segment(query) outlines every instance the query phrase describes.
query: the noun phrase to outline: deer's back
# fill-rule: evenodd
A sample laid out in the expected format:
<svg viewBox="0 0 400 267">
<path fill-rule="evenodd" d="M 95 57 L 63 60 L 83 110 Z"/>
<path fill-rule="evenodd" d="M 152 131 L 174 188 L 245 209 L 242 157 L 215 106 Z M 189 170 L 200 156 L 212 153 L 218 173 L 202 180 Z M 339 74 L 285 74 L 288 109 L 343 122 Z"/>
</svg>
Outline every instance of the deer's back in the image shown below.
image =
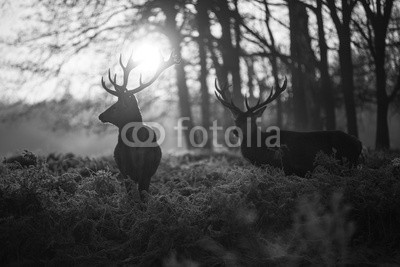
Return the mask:
<svg viewBox="0 0 400 267">
<path fill-rule="evenodd" d="M 358 159 L 361 152 L 362 146 L 360 141 L 354 137 L 340 131 L 327 131 L 305 132 L 280 131 L 280 147 L 267 147 L 263 142 L 261 147 L 252 146 L 248 147 L 242 143 L 242 155 L 255 165 L 269 164 L 273 166 L 283 168 L 286 174 L 295 174 L 303 176 L 309 171 L 313 171 L 315 156 L 321 151 L 329 155 L 335 155 L 338 159 L 346 158 L 353 165 L 357 164 Z M 262 141 L 267 137 L 263 132 Z"/>
</svg>

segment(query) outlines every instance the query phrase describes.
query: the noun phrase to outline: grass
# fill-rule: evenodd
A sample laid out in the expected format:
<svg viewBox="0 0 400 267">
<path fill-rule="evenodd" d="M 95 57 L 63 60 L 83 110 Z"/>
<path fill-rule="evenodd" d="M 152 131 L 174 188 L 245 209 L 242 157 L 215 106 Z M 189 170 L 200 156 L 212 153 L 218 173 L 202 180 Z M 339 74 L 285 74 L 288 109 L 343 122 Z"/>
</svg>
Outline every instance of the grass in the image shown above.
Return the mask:
<svg viewBox="0 0 400 267">
<path fill-rule="evenodd" d="M 320 154 L 316 159 L 316 169 L 305 178 L 284 175 L 279 169 L 254 167 L 237 156 L 225 153 L 172 155 L 165 156 L 152 182 L 146 203 L 140 203 L 138 194 L 128 199 L 124 186 L 116 179 L 118 171 L 112 158 L 91 159 L 78 157 L 72 154 L 37 157 L 29 152 L 0 166 L 0 262 L 4 264 L 49 265 L 101 265 L 174 266 L 273 266 L 372 264 L 400 264 L 400 153 L 394 152 L 386 153 L 369 151 L 359 168 L 350 170 L 338 165 L 334 159 Z"/>
</svg>

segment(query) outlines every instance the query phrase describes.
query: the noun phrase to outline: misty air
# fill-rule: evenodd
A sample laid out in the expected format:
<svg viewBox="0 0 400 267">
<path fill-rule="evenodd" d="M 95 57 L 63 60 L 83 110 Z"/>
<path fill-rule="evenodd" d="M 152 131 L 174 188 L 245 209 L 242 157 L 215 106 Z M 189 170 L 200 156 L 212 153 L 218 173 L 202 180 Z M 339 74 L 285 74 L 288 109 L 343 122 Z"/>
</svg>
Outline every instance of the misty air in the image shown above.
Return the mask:
<svg viewBox="0 0 400 267">
<path fill-rule="evenodd" d="M 400 266 L 400 2 L 392 0 L 164 0 L 98 1 L 0 0 L 0 232 L 0 265 L 9 266 L 301 266 Z"/>
</svg>

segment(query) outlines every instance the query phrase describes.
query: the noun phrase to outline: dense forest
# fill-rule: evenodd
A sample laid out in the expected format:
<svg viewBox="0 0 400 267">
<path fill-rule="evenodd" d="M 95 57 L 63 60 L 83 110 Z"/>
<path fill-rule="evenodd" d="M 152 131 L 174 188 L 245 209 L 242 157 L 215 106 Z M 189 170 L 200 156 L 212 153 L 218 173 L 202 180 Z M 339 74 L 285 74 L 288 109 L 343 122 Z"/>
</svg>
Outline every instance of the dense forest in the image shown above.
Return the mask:
<svg viewBox="0 0 400 267">
<path fill-rule="evenodd" d="M 318 266 L 400 266 L 400 9 L 400 1 L 384 0 L 112 0 L 0 0 L 0 185 L 0 266 L 11 266 Z M 151 141 L 144 146 L 132 134 Z M 265 143 L 272 138 L 279 144 L 276 148 Z M 157 143 L 164 133 L 165 142 Z"/>
<path fill-rule="evenodd" d="M 277 88 L 286 75 L 289 79 L 288 90 L 270 106 L 271 113 L 264 117 L 265 123 L 302 131 L 340 129 L 358 138 L 360 121 L 364 113 L 375 118 L 375 125 L 366 125 L 367 136 L 374 136 L 376 149 L 390 149 L 390 124 L 387 120 L 399 111 L 400 70 L 399 47 L 400 8 L 397 2 L 392 0 L 294 1 L 244 1 L 234 0 L 214 1 L 210 0 L 198 1 L 170 0 L 156 1 L 37 1 L 21 4 L 17 21 L 2 38 L 2 49 L 9 49 L 1 67 L 6 70 L 2 88 L 4 98 L 15 99 L 16 91 L 21 91 L 22 98 L 29 99 L 30 95 L 21 89 L 25 86 L 38 87 L 36 91 L 40 95 L 45 81 L 57 79 L 50 91 L 50 98 L 68 92 L 93 92 L 92 88 L 100 87 L 100 77 L 120 53 L 130 54 L 138 42 L 157 43 L 165 55 L 174 50 L 182 59 L 181 64 L 175 66 L 175 72 L 166 74 L 158 84 L 166 94 L 158 99 L 153 91 L 143 106 L 160 105 L 159 101 L 174 104 L 179 112 L 176 117 L 185 117 L 186 137 L 195 125 L 201 125 L 208 129 L 216 118 L 226 127 L 231 124 L 229 112 L 221 107 L 213 96 L 215 77 L 222 84 L 230 84 L 233 102 L 244 109 L 244 96 L 248 96 L 251 103 L 255 103 L 259 96 L 263 97 L 273 87 Z M 80 58 L 89 57 L 82 65 L 86 66 L 83 73 L 72 75 L 67 72 L 80 66 Z M 16 5 L 7 1 L 2 4 L 4 11 Z M 26 82 L 35 77 L 42 80 L 35 85 Z M 100 88 L 88 96 L 101 95 Z M 167 111 L 158 116 L 171 116 Z M 204 147 L 211 148 L 211 142 L 207 142 Z"/>
</svg>

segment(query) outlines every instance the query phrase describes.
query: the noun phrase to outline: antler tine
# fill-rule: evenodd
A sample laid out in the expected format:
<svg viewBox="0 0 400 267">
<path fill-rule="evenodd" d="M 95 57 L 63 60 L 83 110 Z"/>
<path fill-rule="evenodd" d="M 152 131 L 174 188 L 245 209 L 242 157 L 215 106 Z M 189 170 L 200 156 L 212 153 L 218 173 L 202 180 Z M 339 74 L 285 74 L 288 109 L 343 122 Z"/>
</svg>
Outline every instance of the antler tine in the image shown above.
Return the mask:
<svg viewBox="0 0 400 267">
<path fill-rule="evenodd" d="M 102 87 L 109 93 L 115 96 L 118 96 L 118 93 L 117 92 L 112 90 L 107 87 L 104 81 L 103 76 L 101 79 Z"/>
<path fill-rule="evenodd" d="M 133 68 L 134 68 L 138 65 L 132 62 L 132 52 L 131 54 L 126 65 L 126 67 L 122 62 L 122 54 L 120 54 L 119 61 L 120 66 L 123 70 L 123 83 L 122 85 L 118 85 L 116 79 L 117 81 L 117 73 L 116 75 L 115 73 L 113 78 L 111 74 L 111 69 L 108 69 L 108 77 L 110 82 L 113 86 L 115 90 L 115 91 L 112 90 L 108 88 L 105 84 L 103 77 L 102 78 L 102 85 L 105 90 L 111 94 L 115 95 L 116 96 L 120 96 L 120 94 L 127 90 L 126 87 L 128 80 L 129 74 Z"/>
<path fill-rule="evenodd" d="M 259 97 L 257 102 L 255 106 L 253 108 L 251 107 L 250 106 L 248 102 L 248 98 L 246 95 L 245 99 L 245 103 L 247 111 L 251 110 L 255 107 L 259 105 L 261 101 L 261 97 Z"/>
<path fill-rule="evenodd" d="M 276 89 L 274 94 L 272 89 L 269 96 L 267 99 L 269 101 L 268 103 L 273 101 L 286 89 L 287 83 L 287 78 L 285 77 L 284 83 L 280 88 L 279 85 L 277 91 Z"/>
<path fill-rule="evenodd" d="M 215 88 L 218 93 L 224 98 L 225 98 L 224 95 L 224 94 L 221 90 L 218 85 L 217 78 L 215 80 Z M 215 93 L 216 95 L 216 92 Z"/>
<path fill-rule="evenodd" d="M 123 90 L 121 91 L 127 91 L 128 89 L 126 88 L 128 81 L 130 72 L 135 68 L 137 67 L 138 63 L 134 63 L 132 59 L 133 53 L 134 52 L 132 52 L 129 57 L 126 65 L 124 67 L 124 64 L 122 62 L 122 54 L 120 54 L 119 61 L 119 63 L 120 65 L 123 70 L 123 84 L 119 87 Z"/>
<path fill-rule="evenodd" d="M 139 80 L 139 84 L 142 85 L 143 85 L 142 78 L 142 73 L 140 73 Z"/>
<path fill-rule="evenodd" d="M 117 92 L 121 91 L 118 89 L 120 89 L 117 83 L 116 82 L 116 74 L 114 74 L 114 78 L 111 77 L 111 71 L 109 68 L 108 72 L 108 76 L 111 83 L 114 87 Z"/>
<path fill-rule="evenodd" d="M 263 102 L 270 102 L 272 97 L 276 94 L 276 90 L 274 94 L 274 88 L 272 87 L 270 92 L 266 100 L 266 101 Z"/>
<path fill-rule="evenodd" d="M 180 59 L 173 51 L 170 56 L 168 60 L 162 62 L 159 67 L 154 76 L 149 82 L 145 83 L 142 82 L 142 75 L 140 75 L 140 80 L 139 78 L 140 86 L 132 90 L 128 90 L 126 86 L 127 86 L 129 75 L 132 70 L 133 69 L 138 66 L 138 62 L 133 62 L 132 58 L 133 52 L 130 56 L 126 65 L 123 64 L 122 59 L 122 54 L 120 54 L 119 63 L 123 71 L 123 85 L 118 85 L 116 81 L 117 77 L 116 73 L 112 79 L 111 74 L 111 69 L 108 70 L 108 77 L 111 83 L 115 87 L 115 91 L 108 88 L 105 84 L 103 77 L 102 78 L 102 85 L 105 90 L 110 93 L 116 96 L 120 96 L 122 92 L 123 93 L 135 94 L 146 88 L 154 82 L 164 70 L 175 64 L 180 63 Z"/>
<path fill-rule="evenodd" d="M 179 64 L 181 60 L 182 59 L 178 58 L 174 51 L 172 51 L 169 58 L 167 60 L 163 60 L 153 77 L 147 82 L 143 83 L 140 75 L 139 84 L 140 84 L 137 88 L 130 90 L 125 91 L 130 95 L 136 94 L 149 86 L 160 76 L 163 71 L 176 64 Z"/>
<path fill-rule="evenodd" d="M 218 100 L 223 104 L 225 101 L 219 96 L 217 92 L 214 92 Z"/>
<path fill-rule="evenodd" d="M 237 111 L 238 109 L 232 102 L 230 103 L 226 101 L 219 95 L 218 94 L 216 91 L 215 94 L 217 98 L 221 104 L 229 109 Z"/>
<path fill-rule="evenodd" d="M 286 89 L 287 85 L 287 78 L 285 75 L 285 79 L 283 84 L 280 88 L 281 91 L 282 89 L 282 92 Z"/>
<path fill-rule="evenodd" d="M 251 109 L 250 108 L 248 101 L 248 97 L 246 95 L 245 97 L 245 105 L 247 110 Z"/>
<path fill-rule="evenodd" d="M 226 94 L 228 86 L 226 85 L 223 86 L 222 90 L 219 88 L 218 83 L 216 78 L 215 81 L 215 87 L 216 91 L 215 94 L 220 103 L 229 109 L 233 110 L 237 112 L 243 112 L 234 104 L 232 98 L 229 103 L 226 98 L 227 98 L 227 94 Z"/>
<path fill-rule="evenodd" d="M 261 96 L 259 99 L 257 104 L 253 107 L 247 110 L 249 111 L 246 112 L 253 112 L 261 108 L 270 103 L 279 97 L 282 92 L 286 89 L 287 83 L 287 79 L 285 75 L 285 77 L 284 84 L 280 87 L 274 92 L 273 87 L 271 90 L 269 95 L 265 101 L 263 101 L 260 105 L 261 100 Z"/>
<path fill-rule="evenodd" d="M 256 106 L 260 104 L 261 100 L 261 98 L 260 96 L 257 102 Z"/>
<path fill-rule="evenodd" d="M 222 89 L 218 86 L 218 82 L 216 78 L 215 80 L 215 87 L 217 91 L 226 102 L 228 101 L 227 98 L 229 92 L 228 90 L 229 86 L 226 84 L 225 83 L 222 87 Z"/>
</svg>

